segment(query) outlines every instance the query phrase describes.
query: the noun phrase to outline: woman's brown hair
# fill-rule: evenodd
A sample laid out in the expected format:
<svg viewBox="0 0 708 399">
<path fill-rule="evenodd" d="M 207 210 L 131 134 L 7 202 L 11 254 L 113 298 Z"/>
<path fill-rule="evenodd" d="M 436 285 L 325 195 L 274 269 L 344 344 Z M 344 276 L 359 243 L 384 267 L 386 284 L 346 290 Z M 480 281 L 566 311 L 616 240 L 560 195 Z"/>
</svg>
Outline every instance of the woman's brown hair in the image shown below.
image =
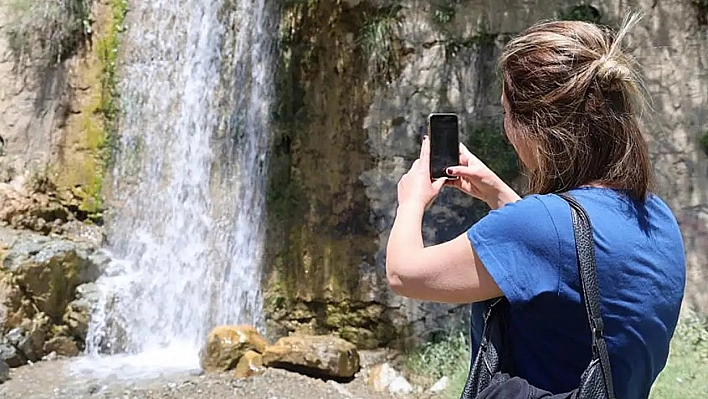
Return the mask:
<svg viewBox="0 0 708 399">
<path fill-rule="evenodd" d="M 644 98 L 640 90 L 641 81 L 633 67 L 632 59 L 622 50 L 621 42 L 627 32 L 640 19 L 636 13 L 625 18 L 621 29 L 616 34 L 606 27 L 579 21 L 555 21 L 536 24 L 508 43 L 500 60 L 503 83 L 503 93 L 508 105 L 508 120 L 514 133 L 510 139 L 523 142 L 529 148 L 534 159 L 534 167 L 529 168 L 529 192 L 541 194 L 554 193 L 589 184 L 597 184 L 624 190 L 637 199 L 644 199 L 653 186 L 653 174 L 647 145 L 641 133 L 638 117 Z"/>
</svg>

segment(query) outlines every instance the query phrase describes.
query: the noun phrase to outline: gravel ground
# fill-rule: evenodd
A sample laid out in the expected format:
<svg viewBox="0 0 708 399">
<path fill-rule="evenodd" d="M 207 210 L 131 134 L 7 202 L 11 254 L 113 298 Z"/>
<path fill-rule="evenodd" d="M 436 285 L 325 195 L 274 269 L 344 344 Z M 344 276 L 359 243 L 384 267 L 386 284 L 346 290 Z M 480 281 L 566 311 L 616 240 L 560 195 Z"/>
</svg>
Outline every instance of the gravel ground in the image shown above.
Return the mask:
<svg viewBox="0 0 708 399">
<path fill-rule="evenodd" d="M 170 398 L 184 399 L 188 398 L 271 399 L 356 399 L 393 398 L 391 394 L 375 392 L 371 386 L 366 383 L 366 368 L 362 370 L 353 381 L 345 383 L 315 379 L 283 370 L 268 368 L 264 374 L 246 379 L 235 379 L 229 374 L 203 374 L 199 372 L 184 372 L 161 376 L 153 379 L 128 381 L 113 379 L 96 380 L 83 378 L 79 379 L 68 372 L 68 359 L 41 362 L 11 370 L 11 380 L 0 386 L 0 398 L 21 399 L 147 399 Z M 432 398 L 430 394 L 419 393 L 404 396 L 408 399 L 421 399 Z"/>
</svg>

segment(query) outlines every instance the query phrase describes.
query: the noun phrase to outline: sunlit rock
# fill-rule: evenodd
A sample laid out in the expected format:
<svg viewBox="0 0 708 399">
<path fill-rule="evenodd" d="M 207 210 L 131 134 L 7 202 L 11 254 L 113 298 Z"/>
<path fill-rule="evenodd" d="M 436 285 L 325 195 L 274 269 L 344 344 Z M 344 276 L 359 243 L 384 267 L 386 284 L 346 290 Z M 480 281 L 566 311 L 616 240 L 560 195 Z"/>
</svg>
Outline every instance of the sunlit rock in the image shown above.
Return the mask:
<svg viewBox="0 0 708 399">
<path fill-rule="evenodd" d="M 245 378 L 260 374 L 266 370 L 263 365 L 262 356 L 260 353 L 251 350 L 244 353 L 244 354 L 239 360 L 236 366 L 233 374 L 235 378 Z"/>
<path fill-rule="evenodd" d="M 242 325 L 238 326 L 217 326 L 209 333 L 205 347 L 200 352 L 200 360 L 202 368 L 207 372 L 218 372 L 233 369 L 238 363 L 242 356 L 249 351 L 254 351 L 258 353 L 263 353 L 268 343 L 252 326 Z"/>
<path fill-rule="evenodd" d="M 368 373 L 368 380 L 369 384 L 373 387 L 376 392 L 383 392 L 390 386 L 393 381 L 398 375 L 395 369 L 387 363 L 383 363 L 375 366 L 370 369 Z"/>
<path fill-rule="evenodd" d="M 351 343 L 343 339 L 331 336 L 296 335 L 279 339 L 273 346 L 268 346 L 263 354 L 263 363 L 268 367 L 283 368 L 318 377 L 351 378 L 357 373 L 360 367 L 360 358 L 355 346 Z"/>
</svg>

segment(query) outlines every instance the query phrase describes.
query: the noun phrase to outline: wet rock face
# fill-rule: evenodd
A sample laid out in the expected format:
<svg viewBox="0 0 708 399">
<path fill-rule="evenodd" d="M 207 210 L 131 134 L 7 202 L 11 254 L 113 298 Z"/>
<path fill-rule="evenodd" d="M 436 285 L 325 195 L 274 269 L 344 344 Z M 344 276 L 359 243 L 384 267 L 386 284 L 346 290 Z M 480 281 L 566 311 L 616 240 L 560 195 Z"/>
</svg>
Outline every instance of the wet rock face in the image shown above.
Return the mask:
<svg viewBox="0 0 708 399">
<path fill-rule="evenodd" d="M 279 336 L 293 332 L 324 334 L 333 332 L 363 347 L 396 345 L 412 337 L 422 337 L 428 331 L 444 329 L 468 315 L 464 309 L 409 300 L 391 294 L 384 273 L 386 243 L 396 209 L 396 183 L 417 156 L 427 114 L 436 110 L 460 114 L 460 138 L 479 158 L 520 189 L 523 184 L 516 176 L 516 157 L 505 142 L 502 127 L 501 87 L 497 73 L 497 61 L 507 39 L 542 19 L 589 19 L 617 27 L 627 11 L 608 0 L 581 9 L 560 0 L 544 2 L 542 7 L 529 7 L 524 2 L 485 5 L 473 2 L 429 2 L 425 3 L 366 1 L 330 2 L 301 2 L 284 8 L 278 115 L 271 160 L 265 298 L 270 335 Z M 678 6 L 676 0 L 662 3 L 640 0 L 641 7 L 650 11 L 631 33 L 627 45 L 643 66 L 646 84 L 657 114 L 645 127 L 658 180 L 658 190 L 677 216 L 686 243 L 688 278 L 685 303 L 708 313 L 708 295 L 703 288 L 708 277 L 708 201 L 706 155 L 699 145 L 707 119 L 706 73 L 700 66 L 708 63 L 708 43 L 693 10 Z M 458 235 L 487 212 L 486 206 L 446 188 L 424 218 L 425 243 L 439 243 Z M 679 61 L 691 66 L 677 73 L 673 66 Z M 660 48 L 675 48 L 677 53 L 668 58 Z"/>
<path fill-rule="evenodd" d="M 516 176 L 516 158 L 501 132 L 500 93 L 494 78 L 495 63 L 507 31 L 500 29 L 479 34 L 472 19 L 443 27 L 433 21 L 435 6 L 362 1 L 341 3 L 309 2 L 286 8 L 282 22 L 286 29 L 282 59 L 278 122 L 270 171 L 269 214 L 270 219 L 265 294 L 269 333 L 277 337 L 291 332 L 315 334 L 335 333 L 362 348 L 405 346 L 410 338 L 422 338 L 426 333 L 464 323 L 464 307 L 410 301 L 391 292 L 385 277 L 385 247 L 397 204 L 395 185 L 417 156 L 428 113 L 436 111 L 457 112 L 460 116 L 461 139 L 510 179 Z M 446 189 L 426 215 L 424 237 L 428 245 L 456 237 L 487 211 L 486 206 L 452 189 Z M 476 11 L 462 6 L 457 15 L 478 15 Z"/>
<path fill-rule="evenodd" d="M 4 361 L 11 367 L 16 367 L 30 361 L 34 362 L 53 352 L 59 355 L 72 356 L 78 354 L 83 347 L 86 335 L 91 301 L 96 299 L 94 282 L 108 263 L 108 257 L 99 253 L 94 245 L 0 228 L 0 243 L 2 247 L 2 266 L 0 270 L 0 307 L 5 315 L 1 331 L 0 352 Z"/>
</svg>

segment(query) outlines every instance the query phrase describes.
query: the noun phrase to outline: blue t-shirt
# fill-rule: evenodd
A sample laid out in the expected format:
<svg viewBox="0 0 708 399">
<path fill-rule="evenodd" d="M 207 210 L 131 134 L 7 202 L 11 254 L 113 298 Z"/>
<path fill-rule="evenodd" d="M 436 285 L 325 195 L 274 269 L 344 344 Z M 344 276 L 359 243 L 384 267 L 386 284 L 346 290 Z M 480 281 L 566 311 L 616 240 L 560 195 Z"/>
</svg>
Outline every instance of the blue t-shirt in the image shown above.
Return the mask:
<svg viewBox="0 0 708 399">
<path fill-rule="evenodd" d="M 581 299 L 574 236 L 568 203 L 555 194 L 530 196 L 492 211 L 469 229 L 467 235 L 482 262 L 511 304 L 510 317 L 510 338 L 518 374 L 537 387 L 556 393 L 566 392 L 578 386 L 580 376 L 590 361 L 592 354 L 589 325 Z M 661 199 L 652 194 L 645 202 L 635 201 L 615 190 L 599 188 L 583 188 L 570 191 L 588 212 L 593 229 L 602 310 L 616 395 L 620 399 L 643 399 L 648 397 L 651 386 L 666 362 L 670 343 L 677 322 L 685 284 L 685 258 L 682 238 L 675 217 Z M 473 308 L 473 322 L 479 323 L 479 311 L 482 307 L 477 304 Z"/>
</svg>

